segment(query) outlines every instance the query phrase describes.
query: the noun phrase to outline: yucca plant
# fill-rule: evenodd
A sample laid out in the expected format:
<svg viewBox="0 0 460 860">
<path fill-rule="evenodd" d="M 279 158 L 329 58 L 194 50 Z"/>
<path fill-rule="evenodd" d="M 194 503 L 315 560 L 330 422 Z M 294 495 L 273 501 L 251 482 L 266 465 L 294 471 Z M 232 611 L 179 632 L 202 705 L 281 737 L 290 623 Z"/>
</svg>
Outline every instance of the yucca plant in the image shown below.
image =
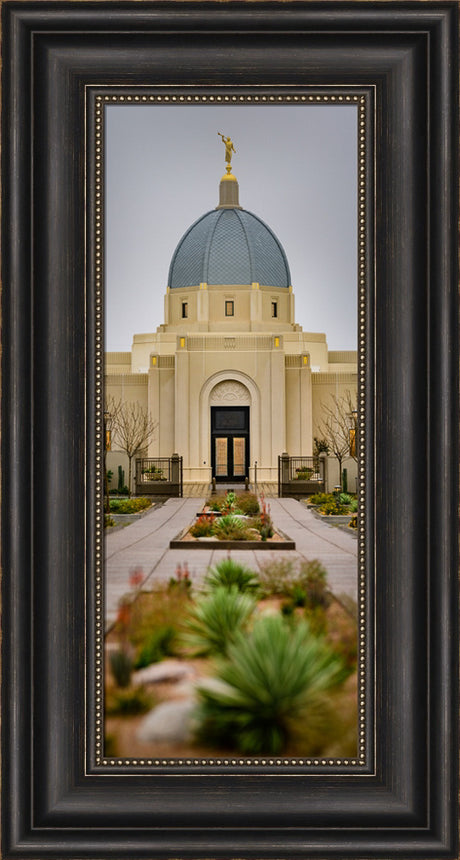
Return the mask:
<svg viewBox="0 0 460 860">
<path fill-rule="evenodd" d="M 248 532 L 248 525 L 245 521 L 232 514 L 226 514 L 219 518 L 215 523 L 213 532 L 220 540 L 250 540 L 251 536 Z"/>
<path fill-rule="evenodd" d="M 230 558 L 220 560 L 214 567 L 209 568 L 205 577 L 205 585 L 209 590 L 221 586 L 228 588 L 235 587 L 241 592 L 250 592 L 254 593 L 258 590 L 259 586 L 258 578 L 252 570 L 245 565 Z"/>
<path fill-rule="evenodd" d="M 213 654 L 224 654 L 231 643 L 239 632 L 246 627 L 256 605 L 254 598 L 246 593 L 242 593 L 235 587 L 228 588 L 220 585 L 196 603 L 185 623 L 185 631 L 181 639 L 185 645 L 191 647 L 195 656 L 207 656 Z"/>
<path fill-rule="evenodd" d="M 325 692 L 337 687 L 348 674 L 341 661 L 323 639 L 313 637 L 305 620 L 291 626 L 280 615 L 263 617 L 256 621 L 250 635 L 238 635 L 234 643 L 228 647 L 227 658 L 220 663 L 217 677 L 204 682 L 198 689 L 200 702 L 197 716 L 200 722 L 199 738 L 213 744 L 221 744 L 226 748 L 234 748 L 244 754 L 281 754 L 296 735 L 304 733 L 309 721 L 317 722 L 317 708 Z"/>
</svg>

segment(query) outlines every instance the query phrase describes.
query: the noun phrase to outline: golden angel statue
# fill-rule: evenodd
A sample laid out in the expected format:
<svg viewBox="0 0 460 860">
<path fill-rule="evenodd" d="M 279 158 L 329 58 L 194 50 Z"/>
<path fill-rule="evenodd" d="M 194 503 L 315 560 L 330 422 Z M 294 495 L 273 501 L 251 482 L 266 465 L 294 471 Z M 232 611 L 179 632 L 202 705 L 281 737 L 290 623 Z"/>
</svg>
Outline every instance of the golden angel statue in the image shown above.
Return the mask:
<svg viewBox="0 0 460 860">
<path fill-rule="evenodd" d="M 230 137 L 229 136 L 225 137 L 222 133 L 218 132 L 218 135 L 221 136 L 222 140 L 225 145 L 225 160 L 230 166 L 232 157 L 232 153 L 236 153 L 236 150 Z"/>
</svg>

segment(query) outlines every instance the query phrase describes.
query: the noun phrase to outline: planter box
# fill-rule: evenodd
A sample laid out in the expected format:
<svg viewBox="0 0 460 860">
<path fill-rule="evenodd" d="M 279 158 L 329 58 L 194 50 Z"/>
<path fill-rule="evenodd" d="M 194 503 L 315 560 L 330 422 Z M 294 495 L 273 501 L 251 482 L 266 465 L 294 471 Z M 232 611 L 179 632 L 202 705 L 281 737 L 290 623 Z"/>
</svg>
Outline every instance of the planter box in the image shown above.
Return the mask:
<svg viewBox="0 0 460 860">
<path fill-rule="evenodd" d="M 347 525 L 356 514 L 336 515 L 329 515 L 320 513 L 319 511 L 312 506 L 307 507 L 316 517 L 324 522 L 330 522 L 331 525 L 340 525 L 342 524 Z"/>
<path fill-rule="evenodd" d="M 296 547 L 295 542 L 278 529 L 277 531 L 278 539 L 269 539 L 266 541 L 242 541 L 218 540 L 211 538 L 206 540 L 202 539 L 184 539 L 189 531 L 190 526 L 186 526 L 169 544 L 170 549 L 216 549 L 229 550 L 233 549 L 244 550 L 269 550 L 273 551 L 284 550 L 295 550 Z"/>
</svg>

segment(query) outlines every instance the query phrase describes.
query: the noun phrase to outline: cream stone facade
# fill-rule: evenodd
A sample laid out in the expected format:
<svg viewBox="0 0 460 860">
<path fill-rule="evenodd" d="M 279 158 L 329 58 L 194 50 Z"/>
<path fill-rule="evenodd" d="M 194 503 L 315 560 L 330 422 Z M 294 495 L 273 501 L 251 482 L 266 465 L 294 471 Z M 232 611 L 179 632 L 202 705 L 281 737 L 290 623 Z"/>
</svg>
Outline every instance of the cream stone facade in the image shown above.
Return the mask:
<svg viewBox="0 0 460 860">
<path fill-rule="evenodd" d="M 311 455 L 322 411 L 322 404 L 357 388 L 357 352 L 329 351 L 325 333 L 305 332 L 295 321 L 294 296 L 288 264 L 281 244 L 266 224 L 239 205 L 238 182 L 228 169 L 220 184 L 219 205 L 196 221 L 180 241 L 172 259 L 164 301 L 164 321 L 154 333 L 134 334 L 131 352 L 106 353 L 106 394 L 125 401 L 142 403 L 159 423 L 148 451 L 148 457 L 170 457 L 174 451 L 183 457 L 184 482 L 210 482 L 213 476 L 230 481 L 253 480 L 255 463 L 259 481 L 277 481 L 279 455 L 286 450 L 292 456 Z M 345 462 L 353 478 L 356 471 L 354 461 Z M 330 482 L 334 480 L 334 463 L 330 460 Z M 117 457 L 111 453 L 111 469 Z"/>
</svg>

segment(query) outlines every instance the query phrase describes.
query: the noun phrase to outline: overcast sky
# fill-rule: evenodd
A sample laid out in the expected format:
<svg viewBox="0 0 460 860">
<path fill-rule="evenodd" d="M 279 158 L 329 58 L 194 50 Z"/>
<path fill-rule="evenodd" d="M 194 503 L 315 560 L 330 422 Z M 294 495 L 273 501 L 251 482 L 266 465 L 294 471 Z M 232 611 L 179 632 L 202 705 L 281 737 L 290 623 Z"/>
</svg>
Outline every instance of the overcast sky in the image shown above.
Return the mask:
<svg viewBox="0 0 460 860">
<path fill-rule="evenodd" d="M 239 183 L 240 204 L 268 224 L 283 245 L 289 263 L 295 296 L 296 320 L 306 331 L 325 332 L 330 349 L 356 349 L 357 285 L 357 107 L 352 105 L 307 105 L 248 106 L 114 105 L 106 108 L 106 350 L 130 351 L 134 333 L 154 332 L 164 320 L 164 300 L 171 257 L 182 235 L 197 218 L 217 205 L 219 181 L 225 172 L 224 146 L 217 132 L 231 136 L 236 149 L 231 168 Z"/>
</svg>

